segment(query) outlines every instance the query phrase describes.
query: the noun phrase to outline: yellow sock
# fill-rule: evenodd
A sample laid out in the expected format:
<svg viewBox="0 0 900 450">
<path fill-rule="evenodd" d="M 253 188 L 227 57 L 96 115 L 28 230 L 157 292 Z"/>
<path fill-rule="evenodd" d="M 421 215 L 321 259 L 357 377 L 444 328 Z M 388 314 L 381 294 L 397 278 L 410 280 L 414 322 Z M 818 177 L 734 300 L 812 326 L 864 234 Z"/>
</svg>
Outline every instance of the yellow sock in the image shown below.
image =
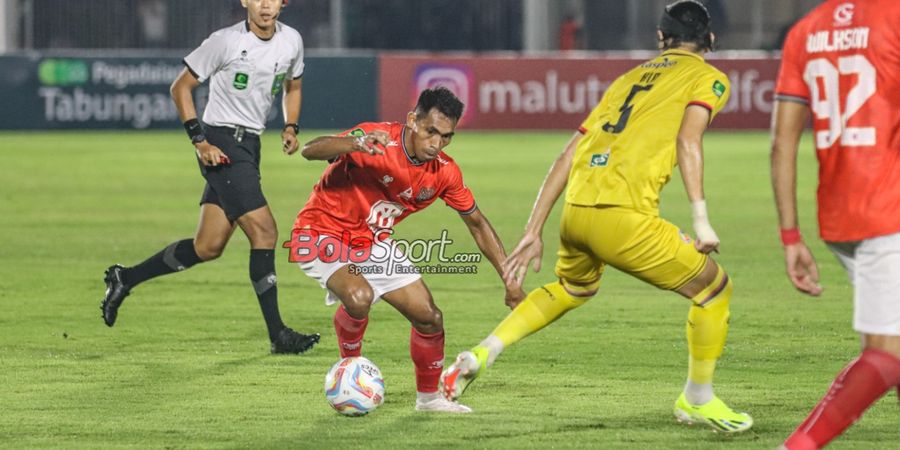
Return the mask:
<svg viewBox="0 0 900 450">
<path fill-rule="evenodd" d="M 531 291 L 528 295 L 495 329 L 492 334 L 501 340 L 505 348 L 510 345 L 547 326 L 567 312 L 584 304 L 591 297 L 574 297 L 566 290 L 560 282 L 553 282 Z M 591 286 L 582 288 L 586 292 L 594 292 L 599 285 L 599 280 Z"/>
<path fill-rule="evenodd" d="M 723 269 L 719 267 L 715 280 L 711 284 L 691 300 L 695 303 L 690 308 L 686 329 L 690 355 L 688 379 L 693 383 L 702 384 L 711 384 L 717 359 L 721 356 L 725 343 L 728 329 L 729 305 L 733 289 L 732 283 Z"/>
</svg>

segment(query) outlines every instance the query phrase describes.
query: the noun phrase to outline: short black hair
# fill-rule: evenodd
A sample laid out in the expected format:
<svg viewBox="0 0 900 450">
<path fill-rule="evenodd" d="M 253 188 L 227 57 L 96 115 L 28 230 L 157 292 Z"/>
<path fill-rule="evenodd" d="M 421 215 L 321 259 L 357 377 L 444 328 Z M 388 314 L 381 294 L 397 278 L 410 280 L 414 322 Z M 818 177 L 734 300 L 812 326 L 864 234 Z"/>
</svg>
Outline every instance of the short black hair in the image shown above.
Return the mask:
<svg viewBox="0 0 900 450">
<path fill-rule="evenodd" d="M 432 108 L 436 108 L 440 113 L 455 121 L 459 121 L 463 113 L 464 105 L 451 90 L 442 86 L 438 86 L 422 91 L 418 99 L 415 109 L 416 118 L 421 119 L 425 117 Z"/>
<path fill-rule="evenodd" d="M 711 21 L 709 12 L 703 4 L 695 0 L 680 0 L 666 6 L 657 28 L 662 32 L 663 49 L 668 49 L 686 43 L 695 44 L 699 49 L 712 50 L 713 46 L 711 31 Z"/>
</svg>

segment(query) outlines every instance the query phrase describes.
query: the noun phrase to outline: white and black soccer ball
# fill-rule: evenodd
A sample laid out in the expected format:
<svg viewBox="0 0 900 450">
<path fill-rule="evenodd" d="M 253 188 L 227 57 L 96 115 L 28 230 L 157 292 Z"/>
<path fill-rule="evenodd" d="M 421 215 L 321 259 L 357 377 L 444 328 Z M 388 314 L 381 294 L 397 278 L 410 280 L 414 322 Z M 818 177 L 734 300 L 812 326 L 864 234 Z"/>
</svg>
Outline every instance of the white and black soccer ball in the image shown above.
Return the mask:
<svg viewBox="0 0 900 450">
<path fill-rule="evenodd" d="M 335 410 L 344 415 L 351 416 L 362 416 L 374 410 L 384 402 L 384 383 L 382 375 L 378 367 L 365 357 L 347 357 L 335 363 L 326 375 L 324 385 L 326 400 Z"/>
</svg>

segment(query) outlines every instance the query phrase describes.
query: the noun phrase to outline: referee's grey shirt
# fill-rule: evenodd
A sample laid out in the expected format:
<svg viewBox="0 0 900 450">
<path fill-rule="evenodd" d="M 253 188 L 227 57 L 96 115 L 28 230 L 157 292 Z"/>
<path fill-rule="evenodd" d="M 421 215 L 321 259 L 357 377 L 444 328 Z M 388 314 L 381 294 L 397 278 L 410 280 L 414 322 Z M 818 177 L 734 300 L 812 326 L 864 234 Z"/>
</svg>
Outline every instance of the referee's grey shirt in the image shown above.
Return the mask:
<svg viewBox="0 0 900 450">
<path fill-rule="evenodd" d="M 244 21 L 213 33 L 196 49 L 184 58 L 184 64 L 201 83 L 210 80 L 209 100 L 203 115 L 203 123 L 215 126 L 242 126 L 252 133 L 261 134 L 265 128 L 266 119 L 276 96 L 281 90 L 285 79 L 297 79 L 302 77 L 304 69 L 304 52 L 302 38 L 298 31 L 280 22 L 276 22 L 276 32 L 269 40 L 260 39 L 250 30 L 248 22 Z"/>
</svg>

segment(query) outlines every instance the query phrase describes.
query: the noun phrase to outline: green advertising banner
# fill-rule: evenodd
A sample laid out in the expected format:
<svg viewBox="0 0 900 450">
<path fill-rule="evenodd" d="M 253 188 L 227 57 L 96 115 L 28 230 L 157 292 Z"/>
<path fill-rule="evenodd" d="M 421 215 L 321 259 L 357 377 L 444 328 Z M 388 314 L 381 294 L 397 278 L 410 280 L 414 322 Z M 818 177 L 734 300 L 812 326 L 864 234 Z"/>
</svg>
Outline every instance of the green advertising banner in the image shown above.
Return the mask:
<svg viewBox="0 0 900 450">
<path fill-rule="evenodd" d="M 169 95 L 169 87 L 184 67 L 177 57 L 82 57 L 68 56 L 0 56 L 0 95 L 5 105 L 0 111 L 0 129 L 142 129 L 181 128 L 176 112 Z M 375 120 L 377 112 L 377 57 L 307 57 L 303 82 L 303 98 L 301 126 L 305 128 L 348 128 L 360 122 Z M 282 124 L 280 99 L 276 99 L 269 118 L 269 127 L 280 128 Z M 199 112 L 205 107 L 208 90 L 205 84 L 195 90 L 195 99 Z"/>
</svg>

